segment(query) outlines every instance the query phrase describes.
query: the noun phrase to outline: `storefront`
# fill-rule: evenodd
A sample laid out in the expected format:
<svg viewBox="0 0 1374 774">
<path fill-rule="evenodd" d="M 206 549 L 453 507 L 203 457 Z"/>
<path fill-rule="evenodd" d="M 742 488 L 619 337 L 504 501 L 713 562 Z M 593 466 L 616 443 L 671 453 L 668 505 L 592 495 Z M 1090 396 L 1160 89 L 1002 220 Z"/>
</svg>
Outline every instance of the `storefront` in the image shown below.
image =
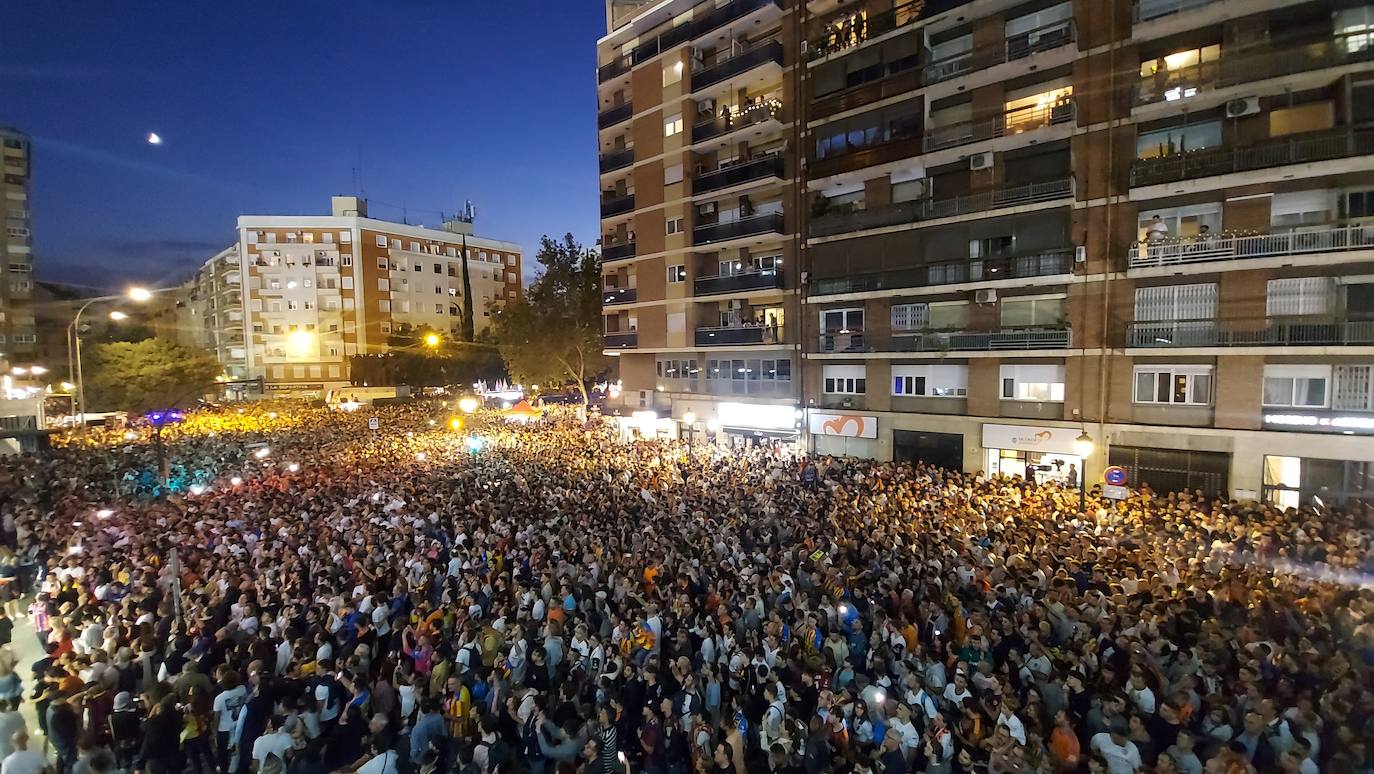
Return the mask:
<svg viewBox="0 0 1374 774">
<path fill-rule="evenodd" d="M 1083 458 L 1076 453 L 1076 440 L 1081 431 L 1078 427 L 1060 427 L 984 424 L 982 428 L 982 445 L 986 453 L 985 470 L 989 475 L 1000 475 L 1032 477 L 1038 482 L 1058 481 L 1076 484 L 1083 468 Z"/>
<path fill-rule="evenodd" d="M 795 406 L 789 405 L 723 402 L 716 405 L 716 419 L 708 425 L 717 428 L 719 442 L 730 447 L 742 449 L 765 446 L 780 451 L 795 451 L 798 447 L 801 423 L 800 412 Z"/>
<path fill-rule="evenodd" d="M 621 440 L 626 441 L 649 439 L 673 439 L 678 437 L 678 423 L 670 417 L 661 417 L 654 411 L 645 410 L 634 412 L 627 416 L 621 415 L 614 418 L 620 433 Z"/>
<path fill-rule="evenodd" d="M 892 433 L 893 437 L 892 456 L 894 461 L 921 463 L 951 470 L 963 470 L 964 438 L 961 434 L 893 429 Z"/>
<path fill-rule="evenodd" d="M 1374 462 L 1308 458 L 1289 456 L 1265 455 L 1263 477 L 1263 501 L 1285 508 L 1311 505 L 1318 501 L 1329 506 L 1360 500 L 1369 501 L 1374 500 Z"/>
</svg>

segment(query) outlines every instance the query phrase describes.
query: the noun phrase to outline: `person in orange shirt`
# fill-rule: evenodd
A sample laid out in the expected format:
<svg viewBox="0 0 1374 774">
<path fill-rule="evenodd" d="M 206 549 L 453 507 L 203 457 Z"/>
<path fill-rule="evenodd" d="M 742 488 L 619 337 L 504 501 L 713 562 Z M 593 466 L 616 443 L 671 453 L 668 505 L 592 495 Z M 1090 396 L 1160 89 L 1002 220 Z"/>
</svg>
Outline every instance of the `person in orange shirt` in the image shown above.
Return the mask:
<svg viewBox="0 0 1374 774">
<path fill-rule="evenodd" d="M 1055 762 L 1061 771 L 1073 771 L 1079 767 L 1081 759 L 1081 746 L 1067 712 L 1062 709 L 1055 714 L 1055 726 L 1052 732 L 1049 746 Z"/>
</svg>

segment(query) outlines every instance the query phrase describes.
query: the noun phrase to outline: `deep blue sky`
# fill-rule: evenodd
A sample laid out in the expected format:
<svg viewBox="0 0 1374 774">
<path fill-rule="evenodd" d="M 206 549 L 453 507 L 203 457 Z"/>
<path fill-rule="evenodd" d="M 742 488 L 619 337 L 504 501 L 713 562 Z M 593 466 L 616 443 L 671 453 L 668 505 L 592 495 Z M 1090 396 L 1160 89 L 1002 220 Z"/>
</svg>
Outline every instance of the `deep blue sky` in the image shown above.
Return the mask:
<svg viewBox="0 0 1374 774">
<path fill-rule="evenodd" d="M 571 232 L 589 244 L 598 234 L 595 116 L 595 40 L 605 32 L 601 0 L 239 0 L 229 3 L 83 0 L 7 2 L 0 34 L 0 123 L 24 130 L 35 139 L 33 199 L 36 267 L 39 278 L 113 287 L 128 281 L 168 282 L 182 277 L 234 237 L 235 217 L 243 213 L 327 214 L 329 195 L 354 192 L 355 167 L 373 217 L 399 220 L 406 205 L 411 223 L 438 224 L 438 211 L 453 212 L 471 198 L 478 208 L 477 234 L 519 242 L 525 249 L 528 276 L 539 235 Z M 163 146 L 146 144 L 148 132 L 161 134 Z"/>
</svg>

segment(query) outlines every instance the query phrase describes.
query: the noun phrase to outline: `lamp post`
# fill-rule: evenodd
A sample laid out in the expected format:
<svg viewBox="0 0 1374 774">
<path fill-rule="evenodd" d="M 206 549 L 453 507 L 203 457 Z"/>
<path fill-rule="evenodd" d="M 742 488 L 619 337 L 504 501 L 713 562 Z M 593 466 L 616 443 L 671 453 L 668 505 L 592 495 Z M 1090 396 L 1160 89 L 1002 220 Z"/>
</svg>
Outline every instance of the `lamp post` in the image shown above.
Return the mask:
<svg viewBox="0 0 1374 774">
<path fill-rule="evenodd" d="M 687 427 L 689 446 L 689 456 L 693 449 L 695 432 L 694 428 L 696 419 L 695 413 L 690 410 L 684 413 L 682 418 Z"/>
<path fill-rule="evenodd" d="M 1084 429 L 1075 440 L 1075 451 L 1080 458 L 1078 504 L 1078 513 L 1084 512 L 1086 479 L 1086 464 L 1088 456 L 1093 452 L 1094 442 L 1091 436 Z"/>
<path fill-rule="evenodd" d="M 68 327 L 69 361 L 69 379 L 74 381 L 76 388 L 77 415 L 80 419 L 80 426 L 84 431 L 87 406 L 84 395 L 84 381 L 82 367 L 80 321 L 84 312 L 94 303 L 113 300 L 126 299 L 141 303 L 150 300 L 154 294 L 172 290 L 175 288 L 165 288 L 152 290 L 140 287 L 133 287 L 121 295 L 110 295 L 94 297 L 86 301 L 77 311 Z M 117 321 L 127 318 L 126 314 L 117 310 L 110 313 L 110 317 Z"/>
</svg>

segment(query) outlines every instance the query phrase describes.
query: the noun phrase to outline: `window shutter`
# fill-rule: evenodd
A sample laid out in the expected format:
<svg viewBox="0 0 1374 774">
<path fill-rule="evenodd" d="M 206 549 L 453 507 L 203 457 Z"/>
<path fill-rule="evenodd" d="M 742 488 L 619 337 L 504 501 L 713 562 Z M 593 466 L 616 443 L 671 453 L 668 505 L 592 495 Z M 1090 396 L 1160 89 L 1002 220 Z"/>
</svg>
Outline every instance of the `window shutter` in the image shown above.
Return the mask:
<svg viewBox="0 0 1374 774">
<path fill-rule="evenodd" d="M 1332 405 L 1334 409 L 1343 410 L 1367 411 L 1374 408 L 1374 398 L 1371 394 L 1371 376 L 1374 371 L 1374 367 L 1349 365 L 1334 367 Z"/>
<path fill-rule="evenodd" d="M 891 310 L 891 326 L 893 330 L 918 330 L 928 327 L 929 321 L 929 308 L 927 304 L 902 304 L 893 306 Z"/>
<path fill-rule="evenodd" d="M 1266 311 L 1269 316 L 1316 315 L 1328 313 L 1334 307 L 1335 293 L 1335 286 L 1332 278 L 1322 277 L 1298 278 L 1269 280 L 1267 288 Z"/>
</svg>

